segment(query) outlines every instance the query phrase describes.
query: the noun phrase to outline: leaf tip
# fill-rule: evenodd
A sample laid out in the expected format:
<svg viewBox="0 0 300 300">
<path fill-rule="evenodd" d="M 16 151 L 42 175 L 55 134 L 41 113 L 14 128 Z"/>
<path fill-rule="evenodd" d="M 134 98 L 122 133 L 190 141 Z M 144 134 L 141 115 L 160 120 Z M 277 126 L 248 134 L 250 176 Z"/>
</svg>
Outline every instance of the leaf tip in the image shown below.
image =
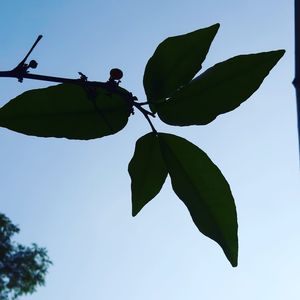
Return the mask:
<svg viewBox="0 0 300 300">
<path fill-rule="evenodd" d="M 232 266 L 232 267 L 236 268 L 238 265 L 238 261 L 237 257 L 232 260 L 230 260 L 230 262 Z"/>
<path fill-rule="evenodd" d="M 277 61 L 278 61 L 282 58 L 286 51 L 285 49 L 280 49 L 276 50 L 270 52 L 274 53 L 272 54 L 276 56 Z"/>
<path fill-rule="evenodd" d="M 236 249 L 232 249 L 231 251 L 228 249 L 223 249 L 223 250 L 225 254 L 225 255 L 230 263 L 233 268 L 234 266 L 234 268 L 238 266 L 238 247 L 236 244 Z"/>
<path fill-rule="evenodd" d="M 284 49 L 279 49 L 278 52 L 280 55 L 281 58 L 286 52 L 286 50 Z"/>
<path fill-rule="evenodd" d="M 137 215 L 141 210 L 142 208 L 137 206 L 136 204 L 135 206 L 133 201 L 132 208 L 132 217 L 138 216 Z"/>
<path fill-rule="evenodd" d="M 278 62 L 284 55 L 286 51 L 285 49 L 280 49 L 276 50 L 269 52 L 272 53 L 274 61 L 275 61 L 273 66 L 275 66 Z"/>
<path fill-rule="evenodd" d="M 220 23 L 216 23 L 212 25 L 209 27 L 213 32 L 214 30 L 214 37 L 216 35 L 220 27 Z"/>
</svg>

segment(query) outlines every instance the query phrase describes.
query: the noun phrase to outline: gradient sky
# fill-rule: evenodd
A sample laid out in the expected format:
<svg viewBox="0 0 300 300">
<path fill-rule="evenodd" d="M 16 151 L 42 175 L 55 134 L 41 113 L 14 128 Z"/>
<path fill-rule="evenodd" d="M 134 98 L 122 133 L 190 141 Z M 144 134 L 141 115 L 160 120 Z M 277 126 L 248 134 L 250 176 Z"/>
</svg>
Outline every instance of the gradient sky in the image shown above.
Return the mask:
<svg viewBox="0 0 300 300">
<path fill-rule="evenodd" d="M 216 63 L 236 55 L 286 48 L 286 53 L 257 92 L 236 110 L 221 116 L 207 126 L 194 126 L 179 128 L 164 125 L 159 119 L 154 120 L 157 130 L 177 134 L 190 140 L 204 150 L 219 167 L 229 182 L 236 200 L 239 223 L 239 267 L 232 268 L 218 245 L 201 234 L 194 225 L 186 208 L 173 192 L 168 179 L 159 195 L 135 218 L 131 217 L 130 179 L 126 169 L 133 154 L 135 141 L 151 129 L 137 111 L 124 130 L 113 136 L 84 142 L 62 139 L 29 137 L 4 129 L 0 130 L 0 188 L 1 211 L 22 228 L 17 240 L 26 244 L 34 242 L 47 248 L 54 264 L 49 270 L 45 286 L 23 300 L 84 300 L 88 299 L 169 300 L 195 299 L 216 300 L 265 300 L 300 299 L 300 241 L 299 166 L 296 121 L 295 93 L 291 83 L 294 75 L 293 40 L 293 1 L 279 0 L 266 0 L 240 1 L 236 0 L 136 1 L 63 0 L 41 1 L 31 0 L 23 1 L 1 0 L 0 5 L 0 70 L 11 69 L 21 60 L 39 34 L 44 37 L 31 57 L 40 63 L 36 73 L 77 78 L 79 70 L 93 80 L 107 81 L 110 68 L 119 67 L 125 72 L 122 85 L 144 102 L 145 98 L 142 83 L 144 67 L 158 44 L 166 37 L 185 33 L 220 22 L 221 26 L 204 65 L 204 70 Z M 17 80 L 0 78 L 0 105 L 26 90 L 46 86 L 50 83 L 25 80 L 21 85 Z"/>
</svg>

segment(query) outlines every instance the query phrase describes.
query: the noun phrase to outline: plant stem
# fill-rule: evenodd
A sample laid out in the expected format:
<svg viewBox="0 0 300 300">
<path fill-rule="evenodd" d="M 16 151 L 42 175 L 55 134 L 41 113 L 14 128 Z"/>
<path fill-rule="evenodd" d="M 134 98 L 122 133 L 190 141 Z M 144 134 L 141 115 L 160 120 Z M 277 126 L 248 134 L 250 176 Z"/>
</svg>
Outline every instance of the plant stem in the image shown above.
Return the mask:
<svg viewBox="0 0 300 300">
<path fill-rule="evenodd" d="M 299 38 L 300 32 L 300 0 L 295 0 L 294 6 L 295 22 L 295 78 L 293 82 L 296 92 L 297 113 L 298 123 L 298 135 L 299 151 L 300 149 L 300 77 L 299 79 L 300 73 L 300 36 Z"/>
<path fill-rule="evenodd" d="M 88 81 L 84 81 L 81 79 L 75 79 L 59 77 L 49 76 L 36 74 L 32 74 L 27 72 L 20 72 L 20 70 L 16 68 L 16 69 L 9 71 L 0 71 L 0 77 L 13 78 L 22 79 L 26 78 L 27 79 L 31 79 L 45 81 L 61 83 L 67 83 L 82 84 L 98 86 L 108 90 L 108 91 L 112 91 L 117 92 L 116 89 L 117 84 L 115 84 L 109 81 L 107 82 L 101 82 L 93 81 L 95 82 Z"/>
<path fill-rule="evenodd" d="M 142 105 L 148 104 L 148 102 L 139 103 L 135 101 L 138 100 L 132 93 L 127 91 L 123 89 L 118 89 L 119 82 L 114 80 L 110 78 L 107 82 L 88 81 L 86 76 L 80 72 L 78 73 L 82 76 L 78 79 L 74 79 L 59 77 L 49 76 L 29 73 L 28 68 L 36 68 L 37 64 L 34 60 L 36 66 L 31 66 L 31 64 L 26 64 L 26 61 L 42 37 L 40 34 L 34 43 L 31 48 L 20 63 L 13 69 L 9 71 L 0 71 L 0 77 L 17 78 L 19 82 L 22 82 L 24 78 L 38 80 L 54 82 L 61 83 L 71 83 L 80 85 L 84 86 L 101 87 L 109 92 L 114 93 L 119 95 L 127 101 L 131 107 L 136 107 L 144 116 L 150 125 L 151 128 L 154 133 L 158 133 L 157 132 L 152 123 L 149 117 L 149 115 L 155 118 L 155 114 L 143 108 Z"/>
<path fill-rule="evenodd" d="M 32 46 L 31 48 L 28 52 L 23 59 L 16 68 L 22 68 L 25 63 L 27 59 L 30 55 L 38 43 L 42 38 L 44 36 L 40 35 L 39 35 L 35 42 Z"/>
<path fill-rule="evenodd" d="M 126 99 L 131 105 L 135 107 L 143 114 L 150 125 L 151 128 L 154 133 L 158 133 L 157 132 L 152 123 L 149 117 L 149 115 L 155 118 L 155 114 L 143 108 L 142 105 L 145 105 L 145 103 L 140 103 L 136 102 L 137 98 L 132 95 L 132 93 L 122 90 L 117 89 L 118 85 L 115 81 L 110 80 L 106 82 L 90 81 L 80 79 L 74 79 L 59 77 L 50 76 L 35 74 L 28 73 L 28 71 L 24 71 L 23 66 L 24 62 L 16 67 L 16 68 L 10 71 L 0 71 L 0 77 L 17 78 L 21 83 L 24 78 L 37 80 L 54 82 L 61 83 L 71 83 L 85 86 L 89 86 L 100 87 L 105 89 L 109 92 L 118 94 Z"/>
<path fill-rule="evenodd" d="M 154 126 L 149 117 L 150 114 L 153 117 L 155 117 L 155 114 L 143 108 L 141 103 L 135 102 L 134 101 L 134 106 L 139 110 L 140 110 L 145 117 L 149 124 L 152 130 L 156 135 L 157 133 L 157 132 Z"/>
</svg>

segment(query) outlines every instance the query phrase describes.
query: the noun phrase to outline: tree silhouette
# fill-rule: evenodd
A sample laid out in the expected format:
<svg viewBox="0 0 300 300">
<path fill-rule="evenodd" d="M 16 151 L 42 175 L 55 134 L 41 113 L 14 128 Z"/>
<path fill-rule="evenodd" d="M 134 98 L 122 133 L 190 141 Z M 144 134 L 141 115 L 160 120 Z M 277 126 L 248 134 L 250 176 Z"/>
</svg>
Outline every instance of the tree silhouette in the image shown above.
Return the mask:
<svg viewBox="0 0 300 300">
<path fill-rule="evenodd" d="M 4 214 L 0 214 L 0 300 L 10 300 L 15 299 L 22 295 L 34 293 L 38 285 L 44 285 L 45 281 L 45 277 L 48 268 L 51 263 L 49 259 L 45 248 L 41 248 L 34 244 L 30 246 L 26 246 L 12 242 L 12 236 L 20 231 L 18 227 L 11 222 Z"/>
</svg>

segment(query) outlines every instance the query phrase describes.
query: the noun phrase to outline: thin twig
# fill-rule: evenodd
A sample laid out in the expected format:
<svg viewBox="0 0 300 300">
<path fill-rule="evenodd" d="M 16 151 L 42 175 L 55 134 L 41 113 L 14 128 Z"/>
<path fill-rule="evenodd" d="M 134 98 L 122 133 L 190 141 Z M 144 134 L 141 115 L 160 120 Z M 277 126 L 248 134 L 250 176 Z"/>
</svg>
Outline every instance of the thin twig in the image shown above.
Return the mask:
<svg viewBox="0 0 300 300">
<path fill-rule="evenodd" d="M 36 74 L 35 74 L 19 71 L 21 70 L 16 68 L 10 71 L 0 71 L 0 77 L 13 78 L 31 79 L 45 81 L 61 83 L 66 83 L 83 84 L 83 83 L 90 86 L 98 86 L 103 88 L 111 92 L 117 92 L 116 90 L 117 84 L 115 85 L 111 82 L 110 81 L 106 82 L 90 81 L 84 81 L 81 79 L 75 79 L 59 77 Z"/>
<path fill-rule="evenodd" d="M 155 113 L 153 113 L 143 108 L 141 103 L 137 102 L 134 102 L 133 105 L 142 112 L 147 114 L 148 115 L 152 115 L 150 116 L 155 117 Z"/>
<path fill-rule="evenodd" d="M 30 55 L 38 43 L 42 38 L 44 36 L 40 35 L 39 35 L 29 51 L 28 52 L 23 59 L 18 65 L 16 68 L 22 68 L 25 63 L 27 59 Z"/>
<path fill-rule="evenodd" d="M 149 105 L 151 103 L 147 101 L 144 102 L 140 102 L 138 103 L 142 106 L 145 105 Z"/>
<path fill-rule="evenodd" d="M 149 117 L 149 115 L 153 117 L 155 117 L 155 114 L 147 110 L 142 107 L 143 104 L 136 102 L 134 102 L 133 105 L 144 115 L 150 126 L 152 130 L 156 135 L 157 133 L 157 132 L 154 126 Z"/>
</svg>

